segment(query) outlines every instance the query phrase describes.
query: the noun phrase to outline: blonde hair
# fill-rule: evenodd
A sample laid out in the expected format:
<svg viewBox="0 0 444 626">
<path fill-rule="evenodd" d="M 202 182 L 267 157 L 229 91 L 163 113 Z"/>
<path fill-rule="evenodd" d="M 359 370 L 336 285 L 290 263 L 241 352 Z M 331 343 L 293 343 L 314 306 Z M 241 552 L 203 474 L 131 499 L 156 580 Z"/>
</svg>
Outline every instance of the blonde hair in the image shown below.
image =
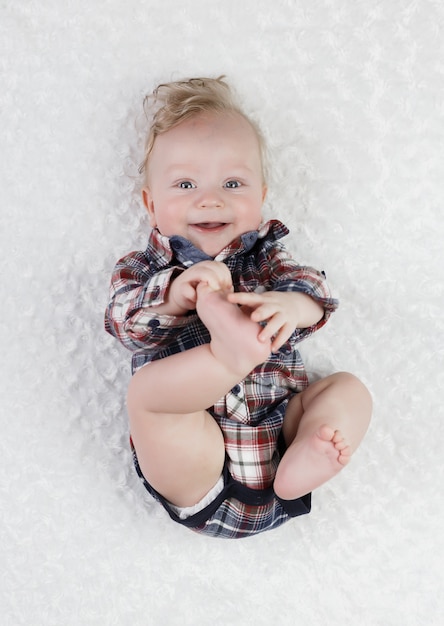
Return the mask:
<svg viewBox="0 0 444 626">
<path fill-rule="evenodd" d="M 210 112 L 230 112 L 240 114 L 252 127 L 257 137 L 261 154 L 262 172 L 264 183 L 266 178 L 266 155 L 265 142 L 258 125 L 249 118 L 241 109 L 230 87 L 223 76 L 216 78 L 194 78 L 161 84 L 149 95 L 144 98 L 144 110 L 151 122 L 145 145 L 144 159 L 139 168 L 139 174 L 146 172 L 149 159 L 157 136 L 168 131 L 181 123 L 201 113 Z"/>
</svg>

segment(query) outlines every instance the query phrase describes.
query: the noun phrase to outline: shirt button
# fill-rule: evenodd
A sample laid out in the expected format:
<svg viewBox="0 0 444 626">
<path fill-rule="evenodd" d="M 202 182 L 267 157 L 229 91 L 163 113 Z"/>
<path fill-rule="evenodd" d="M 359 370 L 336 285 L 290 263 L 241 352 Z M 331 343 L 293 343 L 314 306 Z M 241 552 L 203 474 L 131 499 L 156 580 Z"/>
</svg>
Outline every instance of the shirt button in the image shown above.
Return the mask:
<svg viewBox="0 0 444 626">
<path fill-rule="evenodd" d="M 238 395 L 240 393 L 241 389 L 240 385 L 235 385 L 231 390 L 232 393 L 236 395 Z"/>
<path fill-rule="evenodd" d="M 157 319 L 153 319 L 148 322 L 148 327 L 152 328 L 156 328 L 160 325 L 160 321 Z"/>
</svg>

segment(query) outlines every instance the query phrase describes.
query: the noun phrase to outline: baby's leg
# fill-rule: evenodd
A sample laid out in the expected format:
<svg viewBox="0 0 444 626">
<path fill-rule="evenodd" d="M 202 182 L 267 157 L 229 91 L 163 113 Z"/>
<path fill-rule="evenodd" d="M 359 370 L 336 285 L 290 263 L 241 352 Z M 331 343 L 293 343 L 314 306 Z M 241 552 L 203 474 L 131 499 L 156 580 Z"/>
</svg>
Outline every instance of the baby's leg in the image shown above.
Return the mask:
<svg viewBox="0 0 444 626">
<path fill-rule="evenodd" d="M 130 387 L 136 387 L 132 392 L 133 403 L 151 412 L 186 414 L 202 411 L 211 406 L 249 373 L 258 364 L 264 361 L 270 352 L 270 342 L 265 343 L 257 340 L 261 327 L 242 312 L 237 305 L 229 303 L 222 292 L 211 290 L 206 284 L 198 287 L 197 309 L 200 317 L 210 332 L 211 342 L 148 364 L 137 372 L 130 383 Z M 139 378 L 144 380 L 137 384 Z"/>
<path fill-rule="evenodd" d="M 323 484 L 340 471 L 348 462 L 364 436 L 370 422 L 372 403 L 368 390 L 356 377 L 346 373 L 338 373 L 316 382 L 290 401 L 284 421 L 283 432 L 288 448 L 282 459 L 277 471 L 274 486 L 276 494 L 284 499 L 294 499 L 302 496 Z"/>
<path fill-rule="evenodd" d="M 199 502 L 215 485 L 222 473 L 225 456 L 225 448 L 222 432 L 213 417 L 205 411 L 188 414 L 149 413 L 135 406 L 129 393 L 128 408 L 131 435 L 142 473 L 150 485 L 174 505 L 182 507 L 192 506 Z M 170 393 L 175 393 L 173 384 Z"/>
<path fill-rule="evenodd" d="M 268 356 L 271 346 L 257 340 L 260 327 L 249 319 L 237 306 L 228 302 L 224 294 L 210 290 L 205 284 L 198 288 L 198 313 L 211 334 L 211 343 L 150 363 L 139 370 L 132 378 L 128 393 L 128 410 L 132 437 L 142 472 L 150 484 L 169 501 L 178 506 L 190 506 L 195 504 L 215 485 L 222 471 L 225 454 L 223 436 L 216 422 L 205 409 L 213 404 Z"/>
</svg>

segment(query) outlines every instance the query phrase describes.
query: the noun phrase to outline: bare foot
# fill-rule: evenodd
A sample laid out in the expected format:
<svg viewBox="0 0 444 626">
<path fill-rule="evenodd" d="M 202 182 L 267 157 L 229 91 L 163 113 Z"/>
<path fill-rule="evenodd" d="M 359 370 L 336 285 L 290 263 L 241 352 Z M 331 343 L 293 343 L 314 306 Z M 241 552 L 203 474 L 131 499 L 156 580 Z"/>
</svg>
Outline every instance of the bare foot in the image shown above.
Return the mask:
<svg viewBox="0 0 444 626">
<path fill-rule="evenodd" d="M 300 438 L 296 437 L 285 453 L 278 468 L 274 485 L 275 491 L 278 496 L 287 500 L 298 498 L 310 492 L 329 480 L 335 475 L 350 461 L 351 455 L 350 447 L 339 430 L 335 430 L 327 425 L 322 425 L 314 434 Z"/>
<path fill-rule="evenodd" d="M 232 371 L 239 372 L 241 379 L 245 376 L 257 365 L 264 362 L 271 352 L 271 346 L 270 342 L 265 343 L 258 340 L 258 336 L 261 328 L 257 323 L 252 321 L 237 305 L 228 302 L 225 292 L 212 290 L 205 282 L 197 286 L 197 311 L 200 318 L 210 332 L 211 338 L 211 350 L 217 359 Z"/>
</svg>

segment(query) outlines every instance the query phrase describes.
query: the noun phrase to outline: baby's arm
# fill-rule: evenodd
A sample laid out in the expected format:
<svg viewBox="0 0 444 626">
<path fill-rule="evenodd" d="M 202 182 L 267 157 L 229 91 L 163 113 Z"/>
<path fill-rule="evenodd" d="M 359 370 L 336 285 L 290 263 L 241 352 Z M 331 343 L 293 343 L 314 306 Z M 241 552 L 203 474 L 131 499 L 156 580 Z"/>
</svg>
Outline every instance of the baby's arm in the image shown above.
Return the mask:
<svg viewBox="0 0 444 626">
<path fill-rule="evenodd" d="M 260 334 L 260 339 L 267 342 L 273 337 L 272 349 L 275 353 L 290 337 L 294 332 L 293 343 L 299 342 L 323 326 L 338 305 L 338 301 L 332 298 L 324 274 L 311 267 L 298 265 L 282 243 L 276 242 L 266 253 L 266 259 L 260 260 L 270 269 L 269 280 L 262 293 L 242 292 L 228 295 L 229 301 L 243 306 L 245 312 L 249 311 L 252 320 L 267 324 Z"/>
<path fill-rule="evenodd" d="M 189 317 L 177 317 L 159 314 L 159 308 L 166 299 L 169 289 L 170 283 L 181 269 L 173 267 L 163 269 L 159 271 L 152 271 L 149 258 L 142 252 L 132 252 L 118 261 L 114 269 L 111 280 L 108 305 L 105 312 L 105 330 L 120 341 L 128 349 L 134 351 L 141 349 L 151 352 L 151 358 L 160 350 L 167 346 L 184 327 L 190 323 Z"/>
<path fill-rule="evenodd" d="M 231 275 L 225 264 L 209 261 L 196 264 L 189 268 L 171 267 L 156 271 L 151 270 L 149 258 L 142 252 L 133 252 L 118 261 L 114 269 L 110 287 L 110 299 L 105 314 L 105 329 L 128 349 L 134 351 L 142 348 L 151 353 L 150 361 L 155 354 L 169 345 L 198 314 L 189 313 L 196 308 L 196 287 L 199 282 L 206 282 L 217 288 L 229 291 L 231 287 Z"/>
<path fill-rule="evenodd" d="M 237 292 L 228 295 L 228 301 L 244 306 L 244 311 L 249 309 L 252 311 L 250 316 L 252 321 L 259 323 L 268 322 L 259 335 L 259 340 L 265 342 L 272 340 L 271 349 L 275 353 L 287 341 L 296 328 L 308 328 L 318 323 L 324 317 L 324 310 L 322 306 L 307 294 L 299 292 L 290 292 L 271 291 L 262 293 Z"/>
</svg>

